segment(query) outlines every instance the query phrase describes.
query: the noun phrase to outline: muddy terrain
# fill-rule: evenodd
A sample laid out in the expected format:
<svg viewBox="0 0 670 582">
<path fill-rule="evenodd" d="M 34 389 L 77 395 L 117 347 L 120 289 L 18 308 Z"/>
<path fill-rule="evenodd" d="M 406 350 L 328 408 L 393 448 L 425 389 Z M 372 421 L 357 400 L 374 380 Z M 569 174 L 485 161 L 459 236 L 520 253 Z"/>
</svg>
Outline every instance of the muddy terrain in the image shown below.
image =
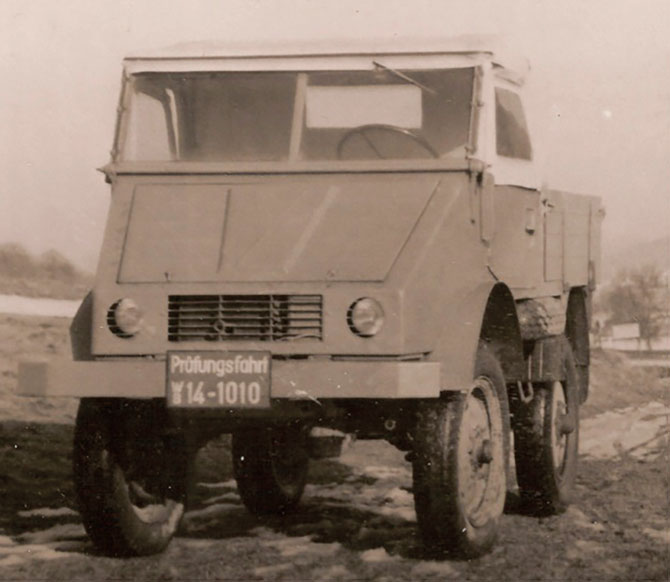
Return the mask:
<svg viewBox="0 0 670 582">
<path fill-rule="evenodd" d="M 112 559 L 97 554 L 83 531 L 73 496 L 71 476 L 71 445 L 76 402 L 16 398 L 16 361 L 23 357 L 67 355 L 67 319 L 0 315 L 0 460 L 0 579 L 101 580 L 389 580 L 669 580 L 670 574 L 670 455 L 668 439 L 669 381 L 653 369 L 631 368 L 623 357 L 608 353 L 594 353 L 592 395 L 582 410 L 581 454 L 575 501 L 564 515 L 540 518 L 519 513 L 514 490 L 510 490 L 499 543 L 493 553 L 474 561 L 437 561 L 424 553 L 418 539 L 412 496 L 410 467 L 402 454 L 383 442 L 350 442 L 340 460 L 312 462 L 309 486 L 297 511 L 289 517 L 260 520 L 249 515 L 242 506 L 231 471 L 227 438 L 211 442 L 198 456 L 198 474 L 191 485 L 190 506 L 176 539 L 163 555 L 131 559 Z"/>
</svg>

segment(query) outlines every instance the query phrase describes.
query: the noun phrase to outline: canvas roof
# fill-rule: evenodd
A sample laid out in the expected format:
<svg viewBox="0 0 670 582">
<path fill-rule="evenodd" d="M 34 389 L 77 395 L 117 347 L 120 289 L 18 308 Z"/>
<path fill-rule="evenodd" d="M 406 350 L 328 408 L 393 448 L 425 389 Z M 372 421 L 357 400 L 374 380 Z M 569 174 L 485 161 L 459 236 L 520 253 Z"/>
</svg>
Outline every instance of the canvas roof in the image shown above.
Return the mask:
<svg viewBox="0 0 670 582">
<path fill-rule="evenodd" d="M 124 61 L 126 70 L 130 73 L 155 71 L 175 72 L 219 70 L 225 71 L 346 70 L 368 69 L 372 67 L 372 61 L 381 60 L 384 65 L 396 68 L 431 68 L 469 66 L 489 61 L 511 80 L 522 85 L 529 68 L 528 61 L 509 50 L 498 37 L 469 35 L 451 38 L 426 40 L 413 39 L 368 41 L 318 41 L 294 43 L 229 43 L 216 41 L 184 43 L 157 50 L 147 51 L 129 55 Z"/>
</svg>

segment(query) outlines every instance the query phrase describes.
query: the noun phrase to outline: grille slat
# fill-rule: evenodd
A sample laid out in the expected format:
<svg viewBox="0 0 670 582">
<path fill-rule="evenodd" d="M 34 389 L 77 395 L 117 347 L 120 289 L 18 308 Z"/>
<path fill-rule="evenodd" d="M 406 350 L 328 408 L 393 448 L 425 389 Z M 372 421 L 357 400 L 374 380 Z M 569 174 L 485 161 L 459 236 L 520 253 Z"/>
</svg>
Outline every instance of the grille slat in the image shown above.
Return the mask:
<svg viewBox="0 0 670 582">
<path fill-rule="evenodd" d="M 199 308 L 195 309 L 191 308 L 181 308 L 179 313 L 186 314 L 190 314 L 196 317 L 200 312 L 204 315 L 210 315 L 214 311 L 222 315 L 234 316 L 238 315 L 247 317 L 254 316 L 262 316 L 268 313 L 268 310 L 245 310 L 233 310 L 227 309 L 223 310 L 204 308 Z M 305 314 L 312 314 L 317 316 L 321 313 L 320 309 L 313 309 L 307 310 L 303 309 L 283 308 L 277 308 L 273 310 L 278 313 Z"/>
<path fill-rule="evenodd" d="M 168 299 L 168 340 L 173 342 L 246 340 L 251 341 L 280 341 L 306 339 L 315 339 L 322 340 L 322 324 L 323 300 L 321 295 L 255 295 L 251 296 L 231 295 L 171 295 Z"/>
</svg>

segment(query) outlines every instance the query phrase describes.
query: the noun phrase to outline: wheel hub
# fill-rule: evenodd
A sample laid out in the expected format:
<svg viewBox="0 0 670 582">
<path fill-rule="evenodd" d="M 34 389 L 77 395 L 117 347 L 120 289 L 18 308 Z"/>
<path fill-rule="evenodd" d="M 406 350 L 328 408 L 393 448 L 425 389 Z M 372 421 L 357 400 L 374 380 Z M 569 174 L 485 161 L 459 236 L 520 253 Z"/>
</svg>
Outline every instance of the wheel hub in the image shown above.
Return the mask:
<svg viewBox="0 0 670 582">
<path fill-rule="evenodd" d="M 571 415 L 566 413 L 559 416 L 558 421 L 558 428 L 559 434 L 564 435 L 570 434 L 576 429 L 575 422 Z"/>
<path fill-rule="evenodd" d="M 474 525 L 486 521 L 498 500 L 499 485 L 497 476 L 501 469 L 502 455 L 500 448 L 502 444 L 502 428 L 500 424 L 500 412 L 493 388 L 486 379 L 479 379 L 465 400 L 461 428 L 461 438 L 459 446 L 459 493 L 469 522 Z"/>
<path fill-rule="evenodd" d="M 493 445 L 490 439 L 485 439 L 482 443 L 480 448 L 478 452 L 477 458 L 480 465 L 489 464 L 493 459 Z"/>
</svg>

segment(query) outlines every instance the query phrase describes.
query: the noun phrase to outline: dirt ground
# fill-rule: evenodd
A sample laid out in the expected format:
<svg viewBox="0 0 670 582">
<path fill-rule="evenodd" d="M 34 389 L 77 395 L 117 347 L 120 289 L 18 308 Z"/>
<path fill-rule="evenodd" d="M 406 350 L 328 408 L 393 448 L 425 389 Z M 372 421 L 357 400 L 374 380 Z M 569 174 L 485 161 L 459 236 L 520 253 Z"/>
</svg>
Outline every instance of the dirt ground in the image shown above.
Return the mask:
<svg viewBox="0 0 670 582">
<path fill-rule="evenodd" d="M 222 438 L 201 451 L 188 511 L 178 535 L 164 554 L 145 558 L 113 559 L 98 555 L 83 532 L 73 496 L 70 464 L 75 401 L 22 400 L 14 395 L 18 358 L 67 355 L 66 320 L 32 317 L 0 316 L 0 395 L 3 405 L 0 420 L 0 580 L 99 580 L 443 580 L 670 580 L 670 448 L 668 442 L 669 380 L 648 369 L 630 367 L 622 357 L 611 353 L 594 353 L 591 397 L 582 410 L 581 454 L 575 501 L 564 515 L 541 518 L 519 514 L 515 509 L 516 494 L 511 490 L 498 544 L 491 554 L 473 561 L 437 561 L 425 555 L 419 542 L 411 492 L 411 472 L 402 454 L 383 442 L 356 442 L 337 461 L 313 461 L 303 502 L 291 517 L 260 520 L 245 512 L 232 479 L 227 439 Z"/>
</svg>

